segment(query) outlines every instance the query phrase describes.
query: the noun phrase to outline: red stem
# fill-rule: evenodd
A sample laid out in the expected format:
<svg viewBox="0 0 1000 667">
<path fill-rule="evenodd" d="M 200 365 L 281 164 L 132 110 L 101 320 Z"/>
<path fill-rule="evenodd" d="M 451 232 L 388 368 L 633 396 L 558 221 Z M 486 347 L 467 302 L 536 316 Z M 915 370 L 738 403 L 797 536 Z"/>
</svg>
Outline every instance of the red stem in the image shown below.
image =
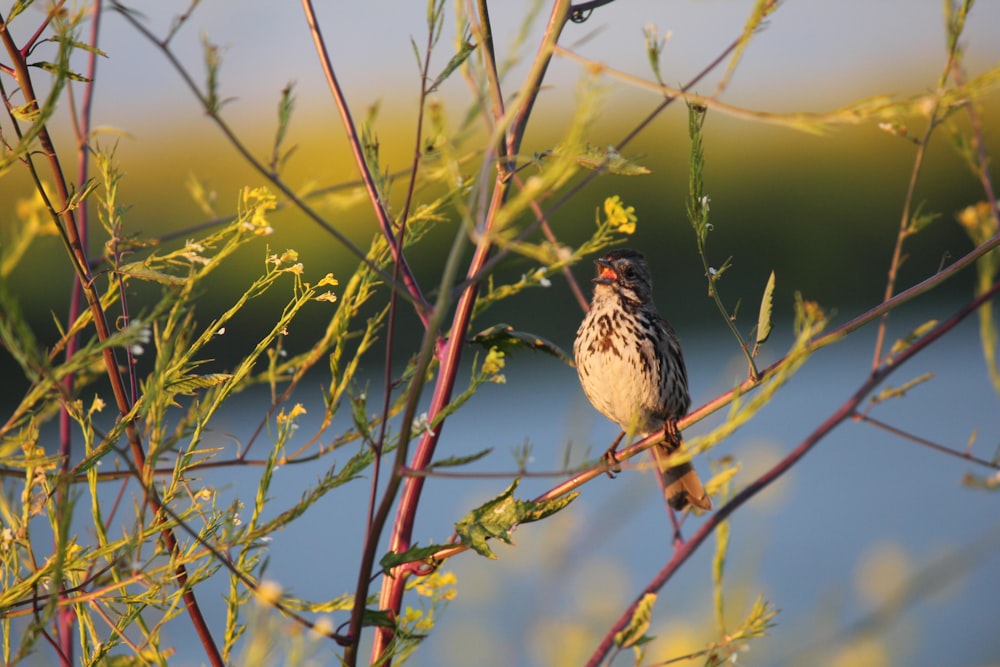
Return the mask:
<svg viewBox="0 0 1000 667">
<path fill-rule="evenodd" d="M 464 335 L 468 328 L 479 287 L 477 280 L 468 283 L 458 300 L 438 379 L 428 411 L 428 423 L 434 423 L 436 417 L 450 402 L 465 341 Z M 516 155 L 527 120 L 540 88 L 554 46 L 567 20 L 568 2 L 556 2 L 550 15 L 529 79 L 526 83 L 526 96 L 519 106 L 511 123 L 506 144 L 507 155 Z M 412 531 L 425 479 L 419 476 L 410 476 L 405 479 L 390 540 L 390 551 L 403 552 L 412 545 Z M 492 244 L 487 241 L 493 222 L 506 199 L 510 183 L 502 168 L 498 174 L 483 225 L 482 241 L 478 245 L 466 273 L 467 279 L 477 275 L 491 252 Z M 401 608 L 406 578 L 404 570 L 395 576 L 383 578 L 380 600 L 380 608 L 397 616 Z M 433 432 L 425 432 L 408 467 L 412 470 L 423 470 L 431 462 L 440 434 L 445 426 L 440 422 Z M 372 664 L 385 659 L 385 652 L 392 637 L 391 630 L 379 627 L 376 632 L 371 659 Z"/>
</svg>

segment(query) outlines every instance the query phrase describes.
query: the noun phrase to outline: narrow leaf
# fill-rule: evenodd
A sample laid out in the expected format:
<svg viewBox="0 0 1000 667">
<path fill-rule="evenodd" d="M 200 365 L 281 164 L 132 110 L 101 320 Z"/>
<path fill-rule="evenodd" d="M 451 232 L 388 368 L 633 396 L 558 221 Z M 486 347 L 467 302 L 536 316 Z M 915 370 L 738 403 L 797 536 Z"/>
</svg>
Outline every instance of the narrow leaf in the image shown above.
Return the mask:
<svg viewBox="0 0 1000 667">
<path fill-rule="evenodd" d="M 428 89 L 427 93 L 433 92 L 458 68 L 464 63 L 475 50 L 476 44 L 470 41 L 465 41 L 457 52 L 449 61 L 443 70 L 438 75 Z"/>
<path fill-rule="evenodd" d="M 428 469 L 434 469 L 446 467 L 455 467 L 465 465 L 476 461 L 486 456 L 492 452 L 494 448 L 490 447 L 482 450 L 473 454 L 466 456 L 447 457 L 433 462 Z"/>
<path fill-rule="evenodd" d="M 888 386 L 870 399 L 870 402 L 874 405 L 892 398 L 903 397 L 907 391 L 918 385 L 930 380 L 934 377 L 934 373 L 926 373 L 907 382 L 903 385 L 899 387 Z"/>
<path fill-rule="evenodd" d="M 614 638 L 616 644 L 622 648 L 629 648 L 644 639 L 650 624 L 653 607 L 658 596 L 653 593 L 646 593 L 639 601 L 628 625 L 616 634 Z"/>
<path fill-rule="evenodd" d="M 57 76 L 61 74 L 74 81 L 87 82 L 91 80 L 84 76 L 66 69 L 63 69 L 55 63 L 44 61 L 40 61 L 35 63 L 31 63 L 30 66 L 37 67 Z"/>
<path fill-rule="evenodd" d="M 652 174 L 650 169 L 624 157 L 612 145 L 603 150 L 589 144 L 585 144 L 572 154 L 574 160 L 583 167 L 593 170 L 602 169 L 612 174 L 630 176 Z M 561 147 L 552 152 L 558 154 L 565 154 L 566 150 Z"/>
<path fill-rule="evenodd" d="M 95 46 L 85 42 L 77 41 L 61 35 L 56 35 L 51 38 L 52 41 L 63 43 L 75 49 L 79 49 L 107 58 L 109 57 L 105 52 Z"/>
<path fill-rule="evenodd" d="M 188 375 L 167 384 L 168 389 L 177 393 L 188 395 L 193 394 L 196 390 L 215 386 L 224 382 L 232 378 L 232 374 L 218 373 L 213 374 L 200 375 Z"/>
<path fill-rule="evenodd" d="M 757 327 L 757 335 L 756 344 L 761 346 L 769 337 L 772 330 L 772 317 L 773 295 L 775 284 L 775 272 L 772 270 L 766 285 L 761 302 L 759 312 Z"/>
<path fill-rule="evenodd" d="M 713 557 L 713 569 L 712 573 L 714 606 L 717 628 L 720 635 L 726 635 L 724 607 L 723 582 L 726 558 L 730 533 L 730 525 L 728 521 L 722 521 L 715 532 L 717 540 L 715 553 Z"/>
<path fill-rule="evenodd" d="M 159 283 L 166 285 L 184 285 L 187 279 L 162 272 L 151 268 L 141 261 L 139 262 L 128 263 L 119 267 L 118 272 L 121 275 Z"/>
<path fill-rule="evenodd" d="M 892 358 L 909 348 L 912 344 L 926 333 L 932 329 L 938 324 L 937 320 L 932 319 L 919 326 L 904 337 L 895 341 L 890 350 L 888 358 Z"/>
<path fill-rule="evenodd" d="M 444 545 L 431 545 L 422 547 L 414 545 L 414 546 L 401 553 L 391 551 L 386 553 L 379 562 L 384 572 L 388 573 L 393 568 L 399 565 L 412 562 L 424 561 L 430 558 L 444 547 Z"/>
</svg>

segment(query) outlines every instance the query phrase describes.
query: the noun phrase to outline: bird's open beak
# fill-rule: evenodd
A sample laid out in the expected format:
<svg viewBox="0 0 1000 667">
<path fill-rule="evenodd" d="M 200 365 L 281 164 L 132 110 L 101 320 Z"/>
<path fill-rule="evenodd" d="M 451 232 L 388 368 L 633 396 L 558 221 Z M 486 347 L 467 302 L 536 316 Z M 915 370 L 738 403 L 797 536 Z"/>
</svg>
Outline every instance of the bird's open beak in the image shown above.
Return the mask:
<svg viewBox="0 0 1000 667">
<path fill-rule="evenodd" d="M 599 267 L 597 276 L 593 280 L 594 283 L 608 285 L 614 283 L 617 279 L 617 275 L 611 262 L 602 258 L 595 260 L 595 264 Z"/>
</svg>

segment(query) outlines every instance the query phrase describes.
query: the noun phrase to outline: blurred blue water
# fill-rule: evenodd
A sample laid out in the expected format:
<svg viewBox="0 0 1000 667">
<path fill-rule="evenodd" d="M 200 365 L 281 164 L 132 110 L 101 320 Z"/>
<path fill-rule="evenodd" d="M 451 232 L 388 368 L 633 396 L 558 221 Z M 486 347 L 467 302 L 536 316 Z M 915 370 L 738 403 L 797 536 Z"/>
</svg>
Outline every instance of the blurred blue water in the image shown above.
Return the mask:
<svg viewBox="0 0 1000 667">
<path fill-rule="evenodd" d="M 995 496 L 961 487 L 960 479 L 972 466 L 862 424 L 846 422 L 818 445 L 777 487 L 752 501 L 734 517 L 729 571 L 734 590 L 746 591 L 733 611 L 746 612 L 746 596 L 762 593 L 782 611 L 771 637 L 746 654 L 746 664 L 816 664 L 816 655 L 802 651 L 828 648 L 824 639 L 874 610 L 856 582 L 859 565 L 882 545 L 897 545 L 912 575 L 952 551 L 989 535 L 987 552 L 948 574 L 946 593 L 919 598 L 889 628 L 895 665 L 974 665 L 1000 656 L 994 597 L 1000 586 L 1000 521 Z M 557 521 L 522 527 L 516 534 L 517 548 L 497 547 L 499 562 L 465 554 L 448 566 L 458 573 L 458 596 L 412 664 L 540 665 L 532 636 L 551 619 L 580 617 L 581 609 L 598 602 L 587 622 L 600 633 L 671 556 L 669 525 L 651 475 L 628 470 L 615 480 L 596 478 Z M 515 470 L 511 450 L 529 440 L 533 447 L 532 470 L 560 470 L 568 446 L 573 463 L 604 448 L 617 430 L 585 403 L 573 370 L 547 357 L 521 353 L 509 360 L 506 385 L 488 385 L 445 426 L 438 456 L 462 455 L 492 445 L 495 454 L 471 467 L 479 471 Z M 976 430 L 975 454 L 990 459 L 1000 438 L 997 398 L 984 372 L 974 318 L 891 377 L 894 387 L 929 371 L 936 377 L 899 400 L 875 407 L 871 415 L 923 437 L 961 449 Z M 795 447 L 865 380 L 875 333 L 871 328 L 815 356 L 760 415 L 710 454 L 711 459 L 730 454 L 744 463 L 741 485 Z M 274 537 L 269 574 L 291 592 L 322 600 L 353 589 L 353 573 L 360 551 L 361 509 L 367 501 L 367 482 L 360 481 L 326 496 L 305 520 Z M 422 544 L 447 540 L 456 519 L 507 486 L 506 480 L 429 480 L 414 535 Z M 685 338 L 696 406 L 728 388 L 746 372 L 733 342 L 724 335 L 710 334 Z M 713 546 L 707 543 L 665 588 L 657 608 L 662 617 L 685 619 L 697 627 L 711 625 L 710 560 Z M 279 512 L 314 482 L 324 464 L 284 468 L 277 472 L 271 508 Z M 212 483 L 226 483 L 249 502 L 254 472 L 227 472 Z M 931 317 L 945 318 L 950 308 L 914 319 L 894 319 L 889 342 Z M 220 423 L 219 432 L 246 430 L 246 406 Z M 526 479 L 517 494 L 528 498 L 552 486 L 554 480 Z M 788 346 L 779 334 L 768 346 L 772 358 Z M 171 632 L 188 632 L 184 621 L 171 625 Z M 710 469 L 703 457 L 696 464 L 706 477 Z M 698 424 L 688 436 L 708 430 L 709 424 Z M 308 417 L 300 431 L 311 433 Z M 903 640 L 891 633 L 903 627 Z"/>
</svg>

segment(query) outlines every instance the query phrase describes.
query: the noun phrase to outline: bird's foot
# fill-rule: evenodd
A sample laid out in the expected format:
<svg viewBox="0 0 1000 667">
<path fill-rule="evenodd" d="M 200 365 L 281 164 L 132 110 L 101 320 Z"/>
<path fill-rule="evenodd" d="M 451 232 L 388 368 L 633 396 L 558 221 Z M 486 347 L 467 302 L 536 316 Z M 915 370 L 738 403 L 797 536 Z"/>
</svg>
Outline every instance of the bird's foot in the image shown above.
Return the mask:
<svg viewBox="0 0 1000 667">
<path fill-rule="evenodd" d="M 623 431 L 615 440 L 612 444 L 604 453 L 601 458 L 605 465 L 605 473 L 609 478 L 614 479 L 617 473 L 621 473 L 621 467 L 616 455 L 617 449 L 624 435 Z"/>
</svg>

